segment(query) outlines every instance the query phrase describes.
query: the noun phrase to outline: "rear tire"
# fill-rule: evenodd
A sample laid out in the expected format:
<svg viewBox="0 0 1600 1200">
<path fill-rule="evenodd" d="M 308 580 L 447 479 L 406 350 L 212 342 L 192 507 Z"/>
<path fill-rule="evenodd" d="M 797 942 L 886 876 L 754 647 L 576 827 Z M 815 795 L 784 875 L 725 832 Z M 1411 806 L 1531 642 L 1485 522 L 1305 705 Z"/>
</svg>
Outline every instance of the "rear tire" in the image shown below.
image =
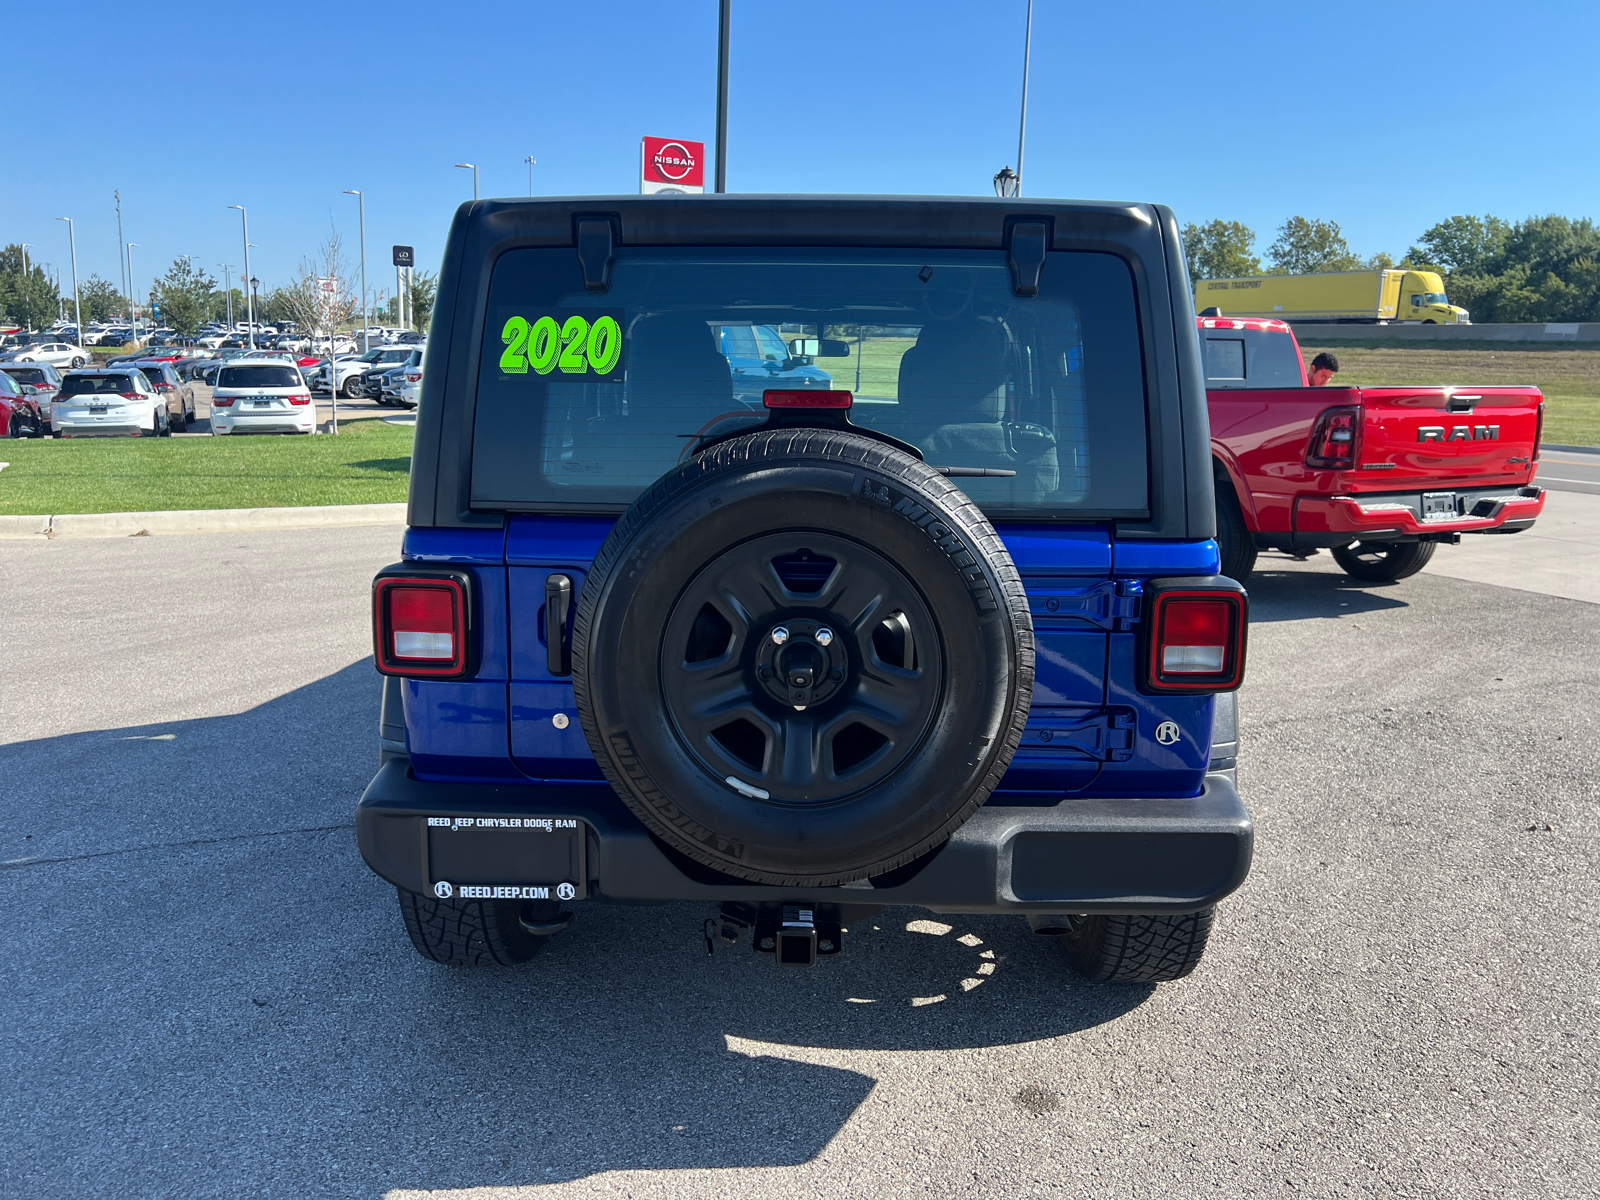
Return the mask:
<svg viewBox="0 0 1600 1200">
<path fill-rule="evenodd" d="M 1220 557 L 1220 573 L 1241 583 L 1246 582 L 1252 573 L 1257 560 L 1258 551 L 1251 532 L 1245 523 L 1240 505 L 1231 483 L 1220 479 L 1215 481 L 1215 499 L 1217 535 Z"/>
<path fill-rule="evenodd" d="M 1369 582 L 1393 582 L 1410 576 L 1421 570 L 1431 558 L 1437 546 L 1435 542 L 1420 542 L 1412 543 L 1356 542 L 1350 546 L 1332 549 L 1332 555 L 1339 566 L 1352 577 Z"/>
<path fill-rule="evenodd" d="M 408 935 L 416 951 L 430 961 L 454 967 L 514 965 L 526 962 L 543 949 L 550 938 L 528 932 L 522 925 L 525 908 L 531 923 L 554 921 L 554 914 L 543 911 L 545 906 L 559 911 L 557 902 L 521 901 L 478 901 L 446 900 L 397 889 L 399 904 Z"/>
<path fill-rule="evenodd" d="M 1214 921 L 1214 908 L 1181 915 L 1086 915 L 1071 918 L 1072 932 L 1055 938 L 1060 950 L 1074 969 L 1091 981 L 1118 983 L 1156 983 L 1176 980 L 1193 972 L 1203 956 Z"/>
</svg>

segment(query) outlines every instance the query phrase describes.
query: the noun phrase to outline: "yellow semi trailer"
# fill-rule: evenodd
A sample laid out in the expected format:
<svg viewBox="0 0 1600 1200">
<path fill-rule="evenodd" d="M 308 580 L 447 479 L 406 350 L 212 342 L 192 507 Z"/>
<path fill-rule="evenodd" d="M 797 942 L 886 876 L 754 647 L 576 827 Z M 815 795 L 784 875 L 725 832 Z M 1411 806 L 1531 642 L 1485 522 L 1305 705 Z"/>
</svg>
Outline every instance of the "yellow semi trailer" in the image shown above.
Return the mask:
<svg viewBox="0 0 1600 1200">
<path fill-rule="evenodd" d="M 1364 323 L 1470 324 L 1469 312 L 1448 302 L 1440 275 L 1430 271 L 1387 269 L 1257 277 L 1198 281 L 1194 299 L 1198 313 L 1215 307 L 1221 316 L 1274 318 L 1303 322 Z"/>
</svg>

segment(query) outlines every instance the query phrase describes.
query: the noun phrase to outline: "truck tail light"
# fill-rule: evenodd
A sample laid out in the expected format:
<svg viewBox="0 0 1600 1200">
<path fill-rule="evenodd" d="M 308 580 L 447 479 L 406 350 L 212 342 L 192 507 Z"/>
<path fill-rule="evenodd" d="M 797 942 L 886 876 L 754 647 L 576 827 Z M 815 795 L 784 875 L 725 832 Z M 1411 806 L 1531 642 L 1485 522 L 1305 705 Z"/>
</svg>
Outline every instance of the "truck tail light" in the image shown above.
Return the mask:
<svg viewBox="0 0 1600 1200">
<path fill-rule="evenodd" d="M 373 582 L 375 662 L 380 673 L 413 677 L 458 677 L 468 673 L 470 614 L 470 576 L 460 571 L 421 571 L 404 564 L 384 569 Z"/>
<path fill-rule="evenodd" d="M 1241 684 L 1244 670 L 1248 608 L 1247 595 L 1237 583 L 1222 577 L 1149 581 L 1144 590 L 1148 607 L 1144 681 L 1146 690 L 1154 692 L 1212 692 L 1233 690 Z"/>
<path fill-rule="evenodd" d="M 1537 406 L 1536 417 L 1536 427 L 1533 448 L 1530 461 L 1538 462 L 1540 458 L 1540 452 L 1542 437 L 1542 429 L 1545 407 L 1542 402 Z"/>
<path fill-rule="evenodd" d="M 849 391 L 819 389 L 787 390 L 768 389 L 763 392 L 764 407 L 771 409 L 798 408 L 833 409 L 848 409 L 852 407 L 853 394 Z"/>
<path fill-rule="evenodd" d="M 1361 409 L 1351 406 L 1328 408 L 1320 414 L 1312 435 L 1306 459 L 1306 465 L 1319 468 L 1346 469 L 1355 466 L 1359 459 L 1361 443 Z"/>
</svg>

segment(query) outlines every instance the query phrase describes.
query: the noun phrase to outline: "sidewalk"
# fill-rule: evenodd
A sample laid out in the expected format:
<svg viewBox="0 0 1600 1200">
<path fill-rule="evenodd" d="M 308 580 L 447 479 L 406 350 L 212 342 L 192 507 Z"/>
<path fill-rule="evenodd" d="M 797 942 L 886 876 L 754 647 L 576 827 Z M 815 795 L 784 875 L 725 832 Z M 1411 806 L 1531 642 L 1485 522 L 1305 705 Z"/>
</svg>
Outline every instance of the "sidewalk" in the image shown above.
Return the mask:
<svg viewBox="0 0 1600 1200">
<path fill-rule="evenodd" d="M 315 528 L 385 524 L 404 525 L 406 517 L 406 503 L 284 507 L 221 510 L 191 510 L 26 516 L 0 516 L 0 539 L 74 537 L 121 537 L 272 529 Z"/>
</svg>

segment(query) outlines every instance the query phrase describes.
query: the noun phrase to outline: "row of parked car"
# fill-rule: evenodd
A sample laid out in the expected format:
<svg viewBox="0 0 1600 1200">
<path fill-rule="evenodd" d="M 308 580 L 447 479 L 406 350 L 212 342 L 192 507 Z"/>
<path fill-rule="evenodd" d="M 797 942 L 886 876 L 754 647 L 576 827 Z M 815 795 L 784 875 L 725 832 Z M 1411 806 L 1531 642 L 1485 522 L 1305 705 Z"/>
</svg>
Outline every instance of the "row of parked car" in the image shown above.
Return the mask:
<svg viewBox="0 0 1600 1200">
<path fill-rule="evenodd" d="M 187 362 L 184 348 L 158 349 L 112 360 L 103 367 L 61 370 L 44 362 L 0 362 L 0 426 L 8 437 L 163 436 L 185 431 L 196 419 L 195 379 L 212 384 L 210 430 L 215 436 L 240 432 L 314 432 L 316 415 L 313 392 L 326 393 L 329 368 L 340 380 L 340 395 L 371 398 L 382 404 L 415 409 L 422 381 L 422 347 L 378 347 L 364 355 L 335 358 L 331 364 L 266 350 L 239 352 L 213 364 Z"/>
</svg>

